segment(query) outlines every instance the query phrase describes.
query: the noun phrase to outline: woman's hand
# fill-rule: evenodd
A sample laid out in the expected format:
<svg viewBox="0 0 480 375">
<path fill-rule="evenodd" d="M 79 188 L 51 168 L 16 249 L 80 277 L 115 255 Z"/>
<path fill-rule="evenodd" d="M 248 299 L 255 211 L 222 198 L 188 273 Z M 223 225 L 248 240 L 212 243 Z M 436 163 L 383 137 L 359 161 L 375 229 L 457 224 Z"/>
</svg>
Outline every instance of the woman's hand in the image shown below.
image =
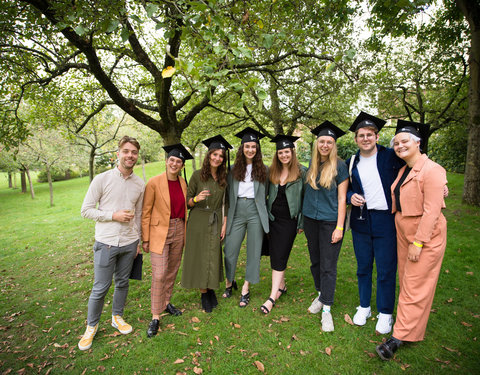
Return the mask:
<svg viewBox="0 0 480 375">
<path fill-rule="evenodd" d="M 220 237 L 221 241 L 225 238 L 226 232 L 226 221 L 224 221 L 223 225 L 222 225 Z"/>
<path fill-rule="evenodd" d="M 210 194 L 209 190 L 202 190 L 195 198 L 196 201 L 198 202 L 206 199 Z"/>
<path fill-rule="evenodd" d="M 331 243 L 336 243 L 342 239 L 343 237 L 343 231 L 338 229 L 335 229 L 332 234 L 332 238 Z"/>
<path fill-rule="evenodd" d="M 145 253 L 149 253 L 149 243 L 148 241 L 144 241 L 142 244 L 142 248 Z"/>
<path fill-rule="evenodd" d="M 417 262 L 419 259 L 422 249 L 422 248 L 415 246 L 412 242 L 410 245 L 409 243 L 408 254 L 408 260 L 412 261 L 413 262 Z"/>
</svg>

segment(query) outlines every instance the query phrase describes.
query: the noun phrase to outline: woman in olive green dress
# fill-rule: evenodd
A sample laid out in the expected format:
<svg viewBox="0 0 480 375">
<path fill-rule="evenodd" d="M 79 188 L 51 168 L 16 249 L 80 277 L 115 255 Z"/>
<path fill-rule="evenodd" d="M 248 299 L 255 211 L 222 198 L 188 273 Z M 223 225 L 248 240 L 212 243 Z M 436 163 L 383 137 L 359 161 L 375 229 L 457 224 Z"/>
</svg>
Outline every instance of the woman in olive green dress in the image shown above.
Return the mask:
<svg viewBox="0 0 480 375">
<path fill-rule="evenodd" d="M 201 169 L 194 172 L 190 179 L 187 194 L 187 205 L 191 209 L 187 223 L 186 237 L 181 284 L 185 288 L 200 288 L 202 308 L 206 312 L 211 312 L 218 304 L 214 289 L 218 289 L 220 282 L 223 278 L 221 243 L 225 235 L 226 223 L 225 191 L 227 183 L 226 156 L 226 149 L 232 147 L 220 136 L 216 136 L 202 142 L 209 148 Z"/>
</svg>

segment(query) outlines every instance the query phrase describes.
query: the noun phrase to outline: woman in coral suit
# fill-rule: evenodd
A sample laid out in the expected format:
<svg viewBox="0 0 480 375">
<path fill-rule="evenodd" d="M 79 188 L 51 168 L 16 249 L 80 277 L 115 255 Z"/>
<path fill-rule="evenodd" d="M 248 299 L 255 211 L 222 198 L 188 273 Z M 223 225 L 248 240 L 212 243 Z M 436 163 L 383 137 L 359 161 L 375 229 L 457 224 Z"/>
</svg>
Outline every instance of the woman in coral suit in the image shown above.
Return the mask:
<svg viewBox="0 0 480 375">
<path fill-rule="evenodd" d="M 404 160 L 407 165 L 401 169 L 391 188 L 397 236 L 398 272 L 400 288 L 396 319 L 392 337 L 375 348 L 382 360 L 390 360 L 403 342 L 415 342 L 423 340 L 446 246 L 447 232 L 446 220 L 441 210 L 445 208 L 444 197 L 444 188 L 447 182 L 445 169 L 429 159 L 426 155 L 421 153 L 421 142 L 428 138 L 428 125 L 398 120 L 396 134 L 392 140 L 392 144 L 397 156 Z"/>
</svg>

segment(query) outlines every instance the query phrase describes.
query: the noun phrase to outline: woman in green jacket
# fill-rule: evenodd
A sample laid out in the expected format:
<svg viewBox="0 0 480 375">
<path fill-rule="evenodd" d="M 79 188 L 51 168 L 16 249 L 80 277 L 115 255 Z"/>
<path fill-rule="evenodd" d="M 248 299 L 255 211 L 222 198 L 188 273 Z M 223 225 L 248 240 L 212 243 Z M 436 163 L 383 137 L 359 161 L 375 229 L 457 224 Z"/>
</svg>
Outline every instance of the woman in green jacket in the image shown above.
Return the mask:
<svg viewBox="0 0 480 375">
<path fill-rule="evenodd" d="M 272 271 L 272 286 L 270 296 L 260 309 L 264 314 L 268 314 L 274 306 L 277 299 L 286 292 L 285 271 L 289 257 L 297 232 L 301 232 L 303 228 L 301 210 L 302 206 L 304 183 L 306 168 L 300 165 L 297 159 L 293 142 L 300 137 L 278 135 L 271 141 L 276 143 L 276 151 L 269 172 L 269 193 L 267 205 L 269 220 L 269 242 L 270 260 Z"/>
</svg>

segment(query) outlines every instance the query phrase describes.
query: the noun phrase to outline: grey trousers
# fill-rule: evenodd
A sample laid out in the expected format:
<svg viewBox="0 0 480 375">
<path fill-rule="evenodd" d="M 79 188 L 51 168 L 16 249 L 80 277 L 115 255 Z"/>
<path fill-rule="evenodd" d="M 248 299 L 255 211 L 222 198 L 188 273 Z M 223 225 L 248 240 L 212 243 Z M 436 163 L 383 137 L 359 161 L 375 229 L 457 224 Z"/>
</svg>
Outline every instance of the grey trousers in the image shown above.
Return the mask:
<svg viewBox="0 0 480 375">
<path fill-rule="evenodd" d="M 120 247 L 107 245 L 96 241 L 94 245 L 94 282 L 88 303 L 88 308 L 87 325 L 94 326 L 99 322 L 104 303 L 104 299 L 112 283 L 113 275 L 115 280 L 115 287 L 113 296 L 112 315 L 123 315 L 124 306 L 127 298 L 129 283 L 129 278 L 139 242 L 138 240 L 128 245 Z"/>
<path fill-rule="evenodd" d="M 230 281 L 234 281 L 237 263 L 241 245 L 245 237 L 247 231 L 247 258 L 245 280 L 253 284 L 260 282 L 259 281 L 261 250 L 264 232 L 256 206 L 254 199 L 238 198 L 230 232 L 226 237 L 224 251 L 226 277 Z"/>
</svg>

